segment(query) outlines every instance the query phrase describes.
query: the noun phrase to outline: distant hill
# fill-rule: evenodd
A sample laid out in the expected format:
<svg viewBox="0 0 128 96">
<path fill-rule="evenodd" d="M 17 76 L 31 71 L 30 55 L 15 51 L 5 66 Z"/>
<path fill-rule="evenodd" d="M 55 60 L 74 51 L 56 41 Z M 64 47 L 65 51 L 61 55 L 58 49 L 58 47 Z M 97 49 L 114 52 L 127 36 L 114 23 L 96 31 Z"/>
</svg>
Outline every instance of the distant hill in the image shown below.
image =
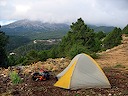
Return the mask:
<svg viewBox="0 0 128 96">
<path fill-rule="evenodd" d="M 87 25 L 91 28 L 94 29 L 95 32 L 103 31 L 103 32 L 107 33 L 112 31 L 115 27 L 111 26 L 99 26 L 91 25 Z"/>
<path fill-rule="evenodd" d="M 68 24 L 62 23 L 46 23 L 39 21 L 34 21 L 28 20 L 24 19 L 26 20 L 20 20 L 7 25 L 2 26 L 1 30 L 5 32 L 7 35 L 16 36 L 23 36 L 27 37 L 32 40 L 37 39 L 43 39 L 58 38 L 62 38 L 68 31 L 70 27 Z M 109 32 L 113 30 L 115 28 L 111 26 L 110 27 L 106 26 L 102 26 L 88 25 L 90 28 L 94 29 L 95 32 L 103 31 L 104 32 Z"/>
</svg>

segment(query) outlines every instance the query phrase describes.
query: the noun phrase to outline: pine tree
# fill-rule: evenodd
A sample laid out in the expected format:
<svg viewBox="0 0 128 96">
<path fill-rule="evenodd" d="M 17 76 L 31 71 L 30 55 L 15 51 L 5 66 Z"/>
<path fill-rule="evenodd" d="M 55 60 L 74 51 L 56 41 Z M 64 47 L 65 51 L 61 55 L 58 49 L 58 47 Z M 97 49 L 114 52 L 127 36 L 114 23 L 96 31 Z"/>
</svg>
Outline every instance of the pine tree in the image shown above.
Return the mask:
<svg viewBox="0 0 128 96">
<path fill-rule="evenodd" d="M 128 23 L 125 28 L 124 26 L 124 29 L 122 31 L 123 34 L 128 34 Z"/>
<path fill-rule="evenodd" d="M 0 31 L 0 67 L 4 67 L 7 68 L 8 66 L 7 61 L 6 48 L 5 49 L 7 42 L 8 44 L 8 36 L 6 36 L 4 32 Z M 0 27 L 1 27 L 1 26 L 0 25 Z"/>
<path fill-rule="evenodd" d="M 120 28 L 115 28 L 114 30 L 107 35 L 103 42 L 105 49 L 111 48 L 120 44 L 121 44 L 122 37 L 121 36 L 122 32 Z"/>
<path fill-rule="evenodd" d="M 71 28 L 69 32 L 68 32 L 66 36 L 63 37 L 58 49 L 59 49 L 60 55 L 61 56 L 70 56 L 68 55 L 70 52 L 71 50 L 71 54 L 76 50 L 75 54 L 78 54 L 80 52 L 84 52 L 86 51 L 82 49 L 85 48 L 85 49 L 93 52 L 97 52 L 100 48 L 100 46 L 99 39 L 96 39 L 95 35 L 94 30 L 90 29 L 84 22 L 80 17 L 75 23 L 71 23 L 73 24 L 69 27 Z M 72 48 L 75 46 L 77 46 L 76 48 Z"/>
</svg>

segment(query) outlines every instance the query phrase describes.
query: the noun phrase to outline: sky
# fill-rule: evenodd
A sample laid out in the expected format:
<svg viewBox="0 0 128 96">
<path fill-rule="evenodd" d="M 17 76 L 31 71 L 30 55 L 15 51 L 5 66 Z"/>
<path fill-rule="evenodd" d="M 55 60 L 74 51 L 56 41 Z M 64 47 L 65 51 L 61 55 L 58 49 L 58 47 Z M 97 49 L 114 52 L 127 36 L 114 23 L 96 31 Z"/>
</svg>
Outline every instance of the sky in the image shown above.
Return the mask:
<svg viewBox="0 0 128 96">
<path fill-rule="evenodd" d="M 0 25 L 3 25 L 8 24 L 17 20 L 27 19 L 34 20 L 40 20 L 44 22 L 59 23 L 66 23 L 71 24 L 72 22 L 76 22 L 77 19 L 81 17 L 84 21 L 86 24 L 90 24 L 102 26 L 110 26 L 125 27 L 128 23 L 128 0 L 0 0 Z"/>
</svg>

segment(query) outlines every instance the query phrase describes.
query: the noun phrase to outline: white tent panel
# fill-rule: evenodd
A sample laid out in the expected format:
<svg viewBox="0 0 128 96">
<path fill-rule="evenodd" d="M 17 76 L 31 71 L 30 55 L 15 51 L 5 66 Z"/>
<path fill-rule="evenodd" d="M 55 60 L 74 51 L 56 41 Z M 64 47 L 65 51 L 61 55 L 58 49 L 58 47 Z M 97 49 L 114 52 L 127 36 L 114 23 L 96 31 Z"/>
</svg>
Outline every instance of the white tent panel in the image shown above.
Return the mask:
<svg viewBox="0 0 128 96">
<path fill-rule="evenodd" d="M 87 88 L 97 87 L 100 88 L 98 87 L 103 88 L 110 88 L 110 85 L 108 80 L 100 68 L 92 58 L 87 55 L 83 54 L 80 54 L 79 58 L 75 67 L 74 71 L 72 75 L 70 87 L 72 89 Z"/>
</svg>

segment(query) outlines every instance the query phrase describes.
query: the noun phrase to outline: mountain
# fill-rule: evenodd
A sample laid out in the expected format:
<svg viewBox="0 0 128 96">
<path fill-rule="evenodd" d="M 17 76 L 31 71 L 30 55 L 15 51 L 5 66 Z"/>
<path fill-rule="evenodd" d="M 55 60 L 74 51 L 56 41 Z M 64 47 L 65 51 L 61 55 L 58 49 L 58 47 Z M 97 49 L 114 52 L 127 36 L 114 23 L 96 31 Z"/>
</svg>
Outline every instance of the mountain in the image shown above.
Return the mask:
<svg viewBox="0 0 128 96">
<path fill-rule="evenodd" d="M 103 31 L 103 32 L 107 33 L 112 31 L 115 27 L 111 26 L 99 26 L 91 25 L 87 25 L 91 28 L 94 29 L 95 32 Z"/>
<path fill-rule="evenodd" d="M 94 27 L 95 32 L 97 32 L 102 31 L 107 33 L 112 31 L 115 27 L 109 26 L 100 26 L 95 28 Z"/>
<path fill-rule="evenodd" d="M 37 39 L 46 39 L 57 38 L 61 38 L 67 33 L 70 28 L 71 27 L 67 24 L 63 23 L 46 23 L 39 21 L 33 21 L 25 19 L 26 20 L 20 20 L 7 25 L 2 26 L 1 30 L 5 32 L 7 35 L 16 36 L 23 36 L 28 38 L 32 40 Z M 90 28 L 94 29 L 95 32 L 103 31 L 104 32 L 110 32 L 115 28 L 111 26 L 110 27 L 106 26 L 102 26 L 88 25 Z"/>
<path fill-rule="evenodd" d="M 5 32 L 8 35 L 18 36 L 22 36 L 29 37 L 31 39 L 43 39 L 56 38 L 60 38 L 64 36 L 68 31 L 69 29 L 69 25 L 62 23 L 44 23 L 40 21 L 32 21 L 28 20 L 24 19 L 26 20 L 20 20 L 10 24 L 3 26 L 2 26 L 1 30 Z"/>
</svg>

